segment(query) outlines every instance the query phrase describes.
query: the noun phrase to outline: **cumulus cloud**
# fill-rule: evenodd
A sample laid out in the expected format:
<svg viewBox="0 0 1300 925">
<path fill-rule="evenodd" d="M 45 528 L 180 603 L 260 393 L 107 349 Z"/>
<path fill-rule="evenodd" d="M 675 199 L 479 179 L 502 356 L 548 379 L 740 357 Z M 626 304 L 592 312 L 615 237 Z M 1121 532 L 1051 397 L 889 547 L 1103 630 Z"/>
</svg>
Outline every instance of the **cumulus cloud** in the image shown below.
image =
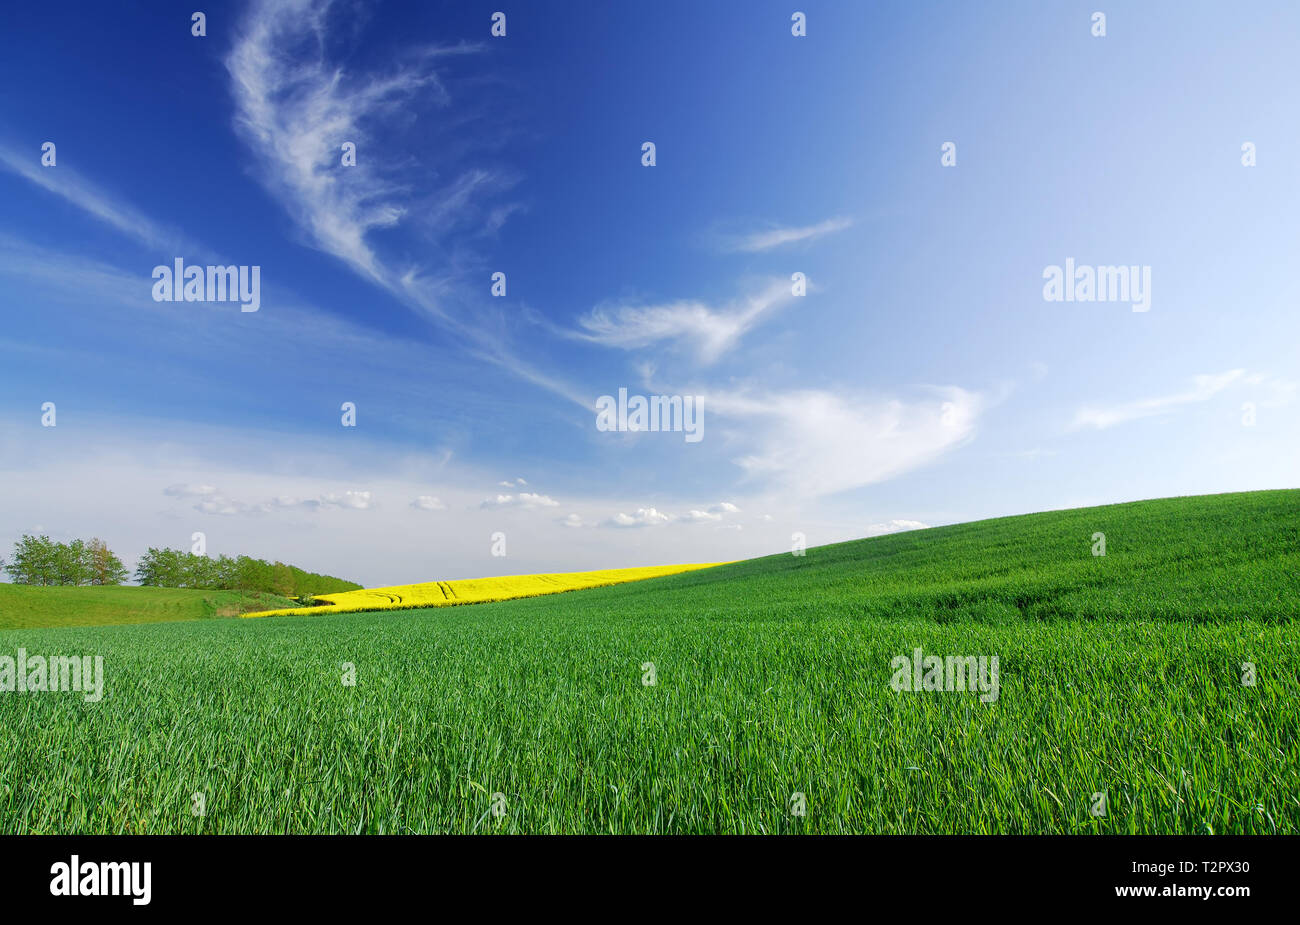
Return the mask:
<svg viewBox="0 0 1300 925">
<path fill-rule="evenodd" d="M 437 497 L 429 495 L 421 495 L 412 500 L 411 507 L 421 510 L 429 511 L 446 509 L 446 505 Z"/>
<path fill-rule="evenodd" d="M 196 498 L 201 499 L 192 507 L 201 513 L 226 516 L 246 514 L 264 514 L 279 510 L 297 509 L 318 510 L 332 508 L 358 510 L 367 510 L 376 506 L 371 491 L 350 491 L 324 493 L 312 498 L 302 498 L 291 496 L 279 496 L 263 501 L 246 501 L 229 497 L 221 493 L 216 487 L 208 485 L 174 484 L 164 489 L 164 495 L 185 499 Z"/>
<path fill-rule="evenodd" d="M 330 493 L 321 495 L 316 501 L 307 501 L 303 503 L 309 506 L 316 505 L 322 507 L 338 507 L 359 510 L 366 510 L 373 506 L 372 492 L 368 491 L 355 491 L 350 490 L 340 493 Z"/>
<path fill-rule="evenodd" d="M 691 509 L 682 514 L 675 514 L 653 508 L 640 508 L 631 514 L 619 512 L 604 522 L 604 526 L 625 527 L 653 526 L 674 523 L 697 523 L 720 522 L 726 514 L 739 513 L 740 509 L 735 504 L 728 502 L 720 502 L 703 509 Z"/>
<path fill-rule="evenodd" d="M 654 508 L 639 508 L 632 514 L 618 513 L 605 523 L 609 526 L 622 527 L 640 527 L 660 525 L 672 522 L 673 518 L 670 514 L 663 513 Z"/>
<path fill-rule="evenodd" d="M 863 535 L 868 537 L 920 529 L 926 529 L 930 526 L 920 521 L 901 519 L 893 519 L 886 522 L 868 525 Z"/>
<path fill-rule="evenodd" d="M 728 502 L 720 502 L 701 510 L 688 510 L 680 519 L 687 522 L 698 522 L 721 521 L 724 515 L 737 513 L 741 511 L 735 504 Z"/>
<path fill-rule="evenodd" d="M 494 498 L 484 500 L 480 506 L 484 508 L 497 508 L 516 507 L 528 509 L 543 507 L 555 507 L 560 503 L 547 495 L 527 492 L 521 492 L 516 495 L 508 494 L 499 494 Z"/>
</svg>

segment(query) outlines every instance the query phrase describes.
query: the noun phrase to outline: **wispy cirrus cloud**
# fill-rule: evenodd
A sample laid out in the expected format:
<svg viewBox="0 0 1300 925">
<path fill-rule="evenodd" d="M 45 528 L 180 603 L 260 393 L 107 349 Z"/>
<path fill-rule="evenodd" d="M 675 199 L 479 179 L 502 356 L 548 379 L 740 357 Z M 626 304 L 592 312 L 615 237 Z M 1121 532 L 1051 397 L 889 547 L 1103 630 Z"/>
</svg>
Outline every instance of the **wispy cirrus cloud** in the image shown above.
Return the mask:
<svg viewBox="0 0 1300 925">
<path fill-rule="evenodd" d="M 836 217 L 816 224 L 804 226 L 772 226 L 743 234 L 722 236 L 719 243 L 722 249 L 729 252 L 756 253 L 774 249 L 786 245 L 801 242 L 808 242 L 846 229 L 852 226 L 852 219 L 845 217 Z"/>
<path fill-rule="evenodd" d="M 774 279 L 760 290 L 718 308 L 697 300 L 683 300 L 651 305 L 600 305 L 578 320 L 583 331 L 571 332 L 569 336 L 610 347 L 632 350 L 663 342 L 682 344 L 692 350 L 703 363 L 712 363 L 738 343 L 745 333 L 767 316 L 790 302 L 794 298 L 789 281 Z"/>
<path fill-rule="evenodd" d="M 73 168 L 63 165 L 47 168 L 40 165 L 38 152 L 24 154 L 5 144 L 0 144 L 0 167 L 62 198 L 88 214 L 148 247 L 161 249 L 169 253 L 194 253 L 206 250 L 184 237 L 180 232 L 156 222 L 122 200 L 83 177 Z"/>
<path fill-rule="evenodd" d="M 1191 388 L 1179 392 L 1107 406 L 1086 406 L 1078 409 L 1070 426 L 1071 430 L 1090 428 L 1099 430 L 1140 419 L 1172 412 L 1180 407 L 1209 400 L 1229 387 L 1244 380 L 1247 372 L 1243 369 L 1234 369 L 1222 373 L 1198 375 L 1193 378 Z"/>
<path fill-rule="evenodd" d="M 383 286 L 396 288 L 399 276 L 386 267 L 366 239 L 370 232 L 396 225 L 404 216 L 414 192 L 408 180 L 397 181 L 384 165 L 395 161 L 379 127 L 391 127 L 414 100 L 445 104 L 448 94 L 432 65 L 440 57 L 474 51 L 475 45 L 417 48 L 382 73 L 351 72 L 327 59 L 329 19 L 333 4 L 327 0 L 295 0 L 282 3 L 260 2 L 253 4 L 225 61 L 235 100 L 235 126 L 257 158 L 259 180 L 284 206 L 312 245 L 342 260 L 358 272 Z M 488 178 L 484 171 L 472 171 L 453 181 L 438 204 L 445 218 Z M 342 145 L 347 141 L 358 145 L 356 166 L 341 167 Z"/>
<path fill-rule="evenodd" d="M 369 240 L 372 233 L 394 228 L 414 214 L 434 240 L 468 229 L 473 235 L 494 232 L 519 206 L 514 203 L 485 204 L 488 196 L 511 187 L 515 179 L 511 171 L 427 160 L 427 136 L 410 142 L 403 133 L 421 108 L 448 108 L 452 98 L 434 66 L 441 61 L 482 51 L 481 44 L 421 45 L 390 56 L 383 72 L 352 71 L 327 57 L 326 49 L 337 47 L 333 0 L 258 1 L 250 7 L 225 62 L 235 103 L 235 127 L 256 159 L 256 173 L 264 188 L 281 204 L 310 245 L 337 258 L 359 275 L 464 339 L 466 354 L 495 365 L 585 408 L 587 396 L 515 355 L 500 329 L 485 326 L 470 313 L 448 308 L 458 284 L 454 266 L 430 265 L 384 257 Z M 340 166 L 344 141 L 357 144 L 356 166 Z"/>
</svg>

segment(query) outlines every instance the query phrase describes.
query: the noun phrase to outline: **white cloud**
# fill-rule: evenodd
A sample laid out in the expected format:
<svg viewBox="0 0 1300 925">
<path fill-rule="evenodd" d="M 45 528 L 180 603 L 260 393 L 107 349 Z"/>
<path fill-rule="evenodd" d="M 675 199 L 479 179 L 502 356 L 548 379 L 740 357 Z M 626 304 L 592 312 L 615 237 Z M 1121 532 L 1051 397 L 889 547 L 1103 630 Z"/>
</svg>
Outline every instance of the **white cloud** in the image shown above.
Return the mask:
<svg viewBox="0 0 1300 925">
<path fill-rule="evenodd" d="M 751 253 L 765 251 L 791 243 L 809 241 L 846 229 L 852 225 L 852 220 L 844 217 L 830 219 L 814 225 L 798 227 L 772 227 L 725 240 L 723 245 L 726 250 Z"/>
<path fill-rule="evenodd" d="M 764 289 L 721 308 L 716 308 L 699 301 L 686 300 L 650 306 L 600 305 L 578 320 L 585 332 L 571 332 L 569 336 L 607 346 L 631 350 L 666 341 L 687 345 L 703 363 L 711 363 L 733 347 L 748 330 L 768 314 L 793 300 L 790 281 L 771 280 Z"/>
<path fill-rule="evenodd" d="M 499 326 L 483 327 L 473 316 L 448 310 L 458 274 L 455 265 L 428 267 L 387 260 L 371 245 L 370 233 L 394 228 L 411 212 L 440 240 L 469 225 L 477 230 L 500 225 L 514 208 L 500 205 L 485 215 L 476 204 L 483 194 L 508 188 L 513 178 L 476 165 L 460 171 L 449 162 L 430 163 L 427 133 L 422 133 L 420 149 L 405 144 L 399 130 L 422 104 L 450 105 L 450 97 L 432 66 L 437 59 L 478 52 L 482 45 L 424 46 L 388 55 L 384 73 L 351 70 L 326 59 L 326 50 L 338 47 L 326 24 L 334 22 L 330 0 L 294 0 L 285 3 L 257 2 L 251 6 L 225 61 L 235 100 L 235 126 L 257 159 L 258 177 L 271 195 L 280 202 L 311 245 L 341 260 L 356 273 L 465 340 L 465 352 L 586 408 L 587 395 L 536 369 L 512 352 Z M 357 144 L 356 166 L 340 167 L 343 141 Z M 452 139 L 448 147 L 463 147 L 464 135 Z"/>
<path fill-rule="evenodd" d="M 604 526 L 621 527 L 637 527 L 663 525 L 673 523 L 682 523 L 686 524 L 720 522 L 726 514 L 740 513 L 739 507 L 730 502 L 720 502 L 703 509 L 689 509 L 683 514 L 675 514 L 652 507 L 646 508 L 639 508 L 632 514 L 618 512 L 603 523 Z"/>
<path fill-rule="evenodd" d="M 412 501 L 411 506 L 417 509 L 429 511 L 446 509 L 446 505 L 438 498 L 430 495 L 420 495 Z"/>
<path fill-rule="evenodd" d="M 194 505 L 194 510 L 207 514 L 227 516 L 231 515 L 268 513 L 272 508 L 273 504 L 268 502 L 253 504 L 230 499 L 220 495 L 214 495 Z"/>
<path fill-rule="evenodd" d="M 155 440 L 139 436 L 154 432 L 114 419 L 61 432 L 59 441 L 31 441 L 20 436 L 31 422 L 0 411 L 0 479 L 7 489 L 0 507 L 0 554 L 36 527 L 61 541 L 100 535 L 129 566 L 149 546 L 187 547 L 195 530 L 207 532 L 208 553 L 278 560 L 376 587 L 433 580 L 743 559 L 788 550 L 788 530 L 731 529 L 744 514 L 727 513 L 720 521 L 674 523 L 667 512 L 714 509 L 724 504 L 771 511 L 779 523 L 794 523 L 824 544 L 861 536 L 839 508 L 828 521 L 813 511 L 789 507 L 786 497 L 754 500 L 733 496 L 713 504 L 675 497 L 654 498 L 654 508 L 639 497 L 604 493 L 566 499 L 562 506 L 517 514 L 509 522 L 510 558 L 492 558 L 487 538 L 502 527 L 508 511 L 480 507 L 482 488 L 500 477 L 434 451 L 417 452 L 358 433 L 336 452 L 322 454 L 307 441 L 285 441 L 279 431 L 222 428 L 178 422 Z M 362 487 L 371 494 L 368 510 L 318 502 Z M 660 529 L 600 529 L 615 511 L 626 511 L 624 522 L 667 525 Z M 436 496 L 447 508 L 436 514 L 417 512 L 409 503 L 421 495 Z M 173 485 L 215 493 L 185 497 L 162 493 Z M 198 513 L 193 505 L 207 501 L 212 514 Z M 416 522 L 438 525 L 411 535 Z"/>
<path fill-rule="evenodd" d="M 980 416 L 989 400 L 981 394 L 956 387 L 929 387 L 929 396 L 912 399 L 811 390 L 764 394 L 715 392 L 706 393 L 706 405 L 719 415 L 744 421 L 744 438 L 758 443 L 754 450 L 734 460 L 752 477 L 770 482 L 777 488 L 798 496 L 820 496 L 887 480 L 929 464 L 972 438 Z"/>
<path fill-rule="evenodd" d="M 209 485 L 178 484 L 170 485 L 164 489 L 164 494 L 173 497 L 183 498 L 198 497 L 207 497 L 215 495 L 219 492 L 216 487 Z"/>
<path fill-rule="evenodd" d="M 1151 416 L 1168 413 L 1184 405 L 1206 401 L 1244 378 L 1246 370 L 1234 369 L 1223 373 L 1193 376 L 1192 388 L 1182 392 L 1132 401 L 1106 407 L 1088 406 L 1079 409 L 1069 428 L 1073 430 L 1084 428 L 1106 429 L 1116 425 Z"/>
<path fill-rule="evenodd" d="M 714 522 L 722 520 L 724 515 L 729 514 L 739 513 L 740 509 L 734 504 L 729 502 L 720 502 L 702 510 L 688 510 L 680 519 L 684 521 L 693 523 L 704 522 Z"/>
<path fill-rule="evenodd" d="M 372 491 L 355 491 L 349 490 L 341 493 L 329 493 L 320 496 L 317 502 L 305 502 L 310 506 L 314 503 L 324 507 L 333 506 L 358 510 L 367 510 L 373 506 Z"/>
<path fill-rule="evenodd" d="M 243 23 L 226 60 L 235 102 L 237 128 L 259 159 L 263 184 L 284 204 L 313 245 L 343 260 L 363 275 L 388 287 L 393 280 L 365 239 L 370 232 L 396 225 L 403 217 L 409 189 L 387 177 L 384 167 L 393 159 L 373 131 L 376 121 L 397 115 L 414 98 L 445 101 L 445 91 L 429 63 L 436 55 L 468 49 L 427 49 L 394 65 L 383 75 L 350 72 L 325 60 L 329 0 L 299 0 L 286 3 L 256 2 Z M 357 165 L 345 168 L 340 166 L 343 142 L 357 144 Z"/>
<path fill-rule="evenodd" d="M 708 511 L 694 510 L 689 510 L 680 518 L 687 522 L 694 522 L 717 521 L 723 519 L 721 514 Z"/>
<path fill-rule="evenodd" d="M 870 524 L 863 535 L 868 537 L 920 529 L 926 529 L 930 526 L 920 521 L 901 519 L 893 519 L 883 523 Z"/>
<path fill-rule="evenodd" d="M 558 506 L 559 502 L 546 495 L 526 492 L 521 492 L 517 495 L 507 494 L 499 494 L 494 498 L 484 500 L 480 506 L 484 508 L 493 508 L 518 507 L 526 509 L 531 509 L 539 507 L 553 507 Z"/>
<path fill-rule="evenodd" d="M 563 525 L 570 528 L 579 528 L 587 525 L 584 521 L 581 516 L 575 513 L 570 513 L 562 521 Z"/>
<path fill-rule="evenodd" d="M 301 509 L 314 510 L 333 508 L 356 510 L 368 510 L 375 506 L 371 491 L 349 491 L 324 493 L 312 498 L 304 498 L 280 495 L 265 501 L 250 502 L 229 497 L 210 485 L 173 484 L 164 489 L 164 495 L 183 499 L 201 498 L 192 508 L 200 513 L 227 516 L 245 514 L 265 514 L 277 510 Z"/>
<path fill-rule="evenodd" d="M 87 213 L 148 247 L 159 248 L 169 253 L 185 252 L 192 254 L 202 249 L 184 240 L 176 231 L 163 227 L 83 178 L 73 169 L 60 162 L 60 166 L 49 168 L 41 167 L 37 151 L 25 156 L 8 147 L 0 145 L 0 167 L 16 174 L 50 192 L 63 198 Z"/>
<path fill-rule="evenodd" d="M 619 513 L 606 522 L 606 526 L 625 527 L 639 527 L 660 525 L 672 522 L 675 518 L 671 515 L 661 512 L 654 508 L 638 508 L 633 514 Z"/>
</svg>

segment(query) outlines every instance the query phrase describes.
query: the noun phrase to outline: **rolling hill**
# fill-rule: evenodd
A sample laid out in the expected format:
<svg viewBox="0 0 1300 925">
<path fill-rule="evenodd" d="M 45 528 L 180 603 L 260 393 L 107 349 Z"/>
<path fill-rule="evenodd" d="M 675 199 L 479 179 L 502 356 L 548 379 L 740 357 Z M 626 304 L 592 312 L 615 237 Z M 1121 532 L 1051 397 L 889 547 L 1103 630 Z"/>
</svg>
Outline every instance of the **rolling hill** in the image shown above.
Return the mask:
<svg viewBox="0 0 1300 925">
<path fill-rule="evenodd" d="M 90 704 L 76 694 L 0 694 L 0 830 L 24 832 L 991 832 L 1300 832 L 1300 490 L 1159 500 L 1014 517 L 879 537 L 591 590 L 470 606 L 124 626 L 0 631 L 0 658 L 16 651 L 103 655 L 105 698 Z M 915 656 L 999 659 L 993 697 L 970 690 L 899 690 L 896 663 Z M 1105 556 L 1093 555 L 1097 533 L 1105 534 Z"/>
</svg>

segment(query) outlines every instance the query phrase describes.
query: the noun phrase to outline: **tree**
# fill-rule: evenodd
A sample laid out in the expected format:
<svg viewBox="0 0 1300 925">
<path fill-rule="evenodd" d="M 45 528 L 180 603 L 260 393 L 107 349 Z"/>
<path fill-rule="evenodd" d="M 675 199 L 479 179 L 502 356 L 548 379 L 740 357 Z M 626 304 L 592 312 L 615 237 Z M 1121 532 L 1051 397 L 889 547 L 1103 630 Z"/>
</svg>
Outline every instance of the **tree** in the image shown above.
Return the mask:
<svg viewBox="0 0 1300 925">
<path fill-rule="evenodd" d="M 204 555 L 199 555 L 191 553 L 184 559 L 185 578 L 186 586 L 199 589 L 217 589 L 222 587 L 219 571 L 219 562 Z"/>
<path fill-rule="evenodd" d="M 69 544 L 54 543 L 55 579 L 52 584 L 77 586 L 90 583 L 90 562 L 89 553 L 85 543 L 78 539 Z"/>
<path fill-rule="evenodd" d="M 271 592 L 284 597 L 294 597 L 295 587 L 294 574 L 289 566 L 277 561 L 272 565 L 270 580 L 270 588 Z"/>
<path fill-rule="evenodd" d="M 79 585 L 92 583 L 95 577 L 93 548 L 79 539 L 66 544 L 54 542 L 47 536 L 25 535 L 15 544 L 12 561 L 3 567 L 15 583 L 46 586 L 59 585 Z M 116 566 L 121 569 L 120 560 Z"/>
<path fill-rule="evenodd" d="M 181 554 L 178 550 L 150 547 L 137 563 L 136 576 L 142 586 L 180 587 L 181 573 Z"/>
<path fill-rule="evenodd" d="M 47 585 L 56 584 L 56 557 L 57 545 L 47 536 L 35 536 L 24 534 L 20 540 L 15 544 L 11 562 L 6 566 L 6 570 L 15 583 L 29 585 Z"/>
<path fill-rule="evenodd" d="M 119 585 L 126 579 L 128 572 L 120 559 L 98 538 L 92 538 L 87 547 L 89 558 L 90 585 Z"/>
</svg>

